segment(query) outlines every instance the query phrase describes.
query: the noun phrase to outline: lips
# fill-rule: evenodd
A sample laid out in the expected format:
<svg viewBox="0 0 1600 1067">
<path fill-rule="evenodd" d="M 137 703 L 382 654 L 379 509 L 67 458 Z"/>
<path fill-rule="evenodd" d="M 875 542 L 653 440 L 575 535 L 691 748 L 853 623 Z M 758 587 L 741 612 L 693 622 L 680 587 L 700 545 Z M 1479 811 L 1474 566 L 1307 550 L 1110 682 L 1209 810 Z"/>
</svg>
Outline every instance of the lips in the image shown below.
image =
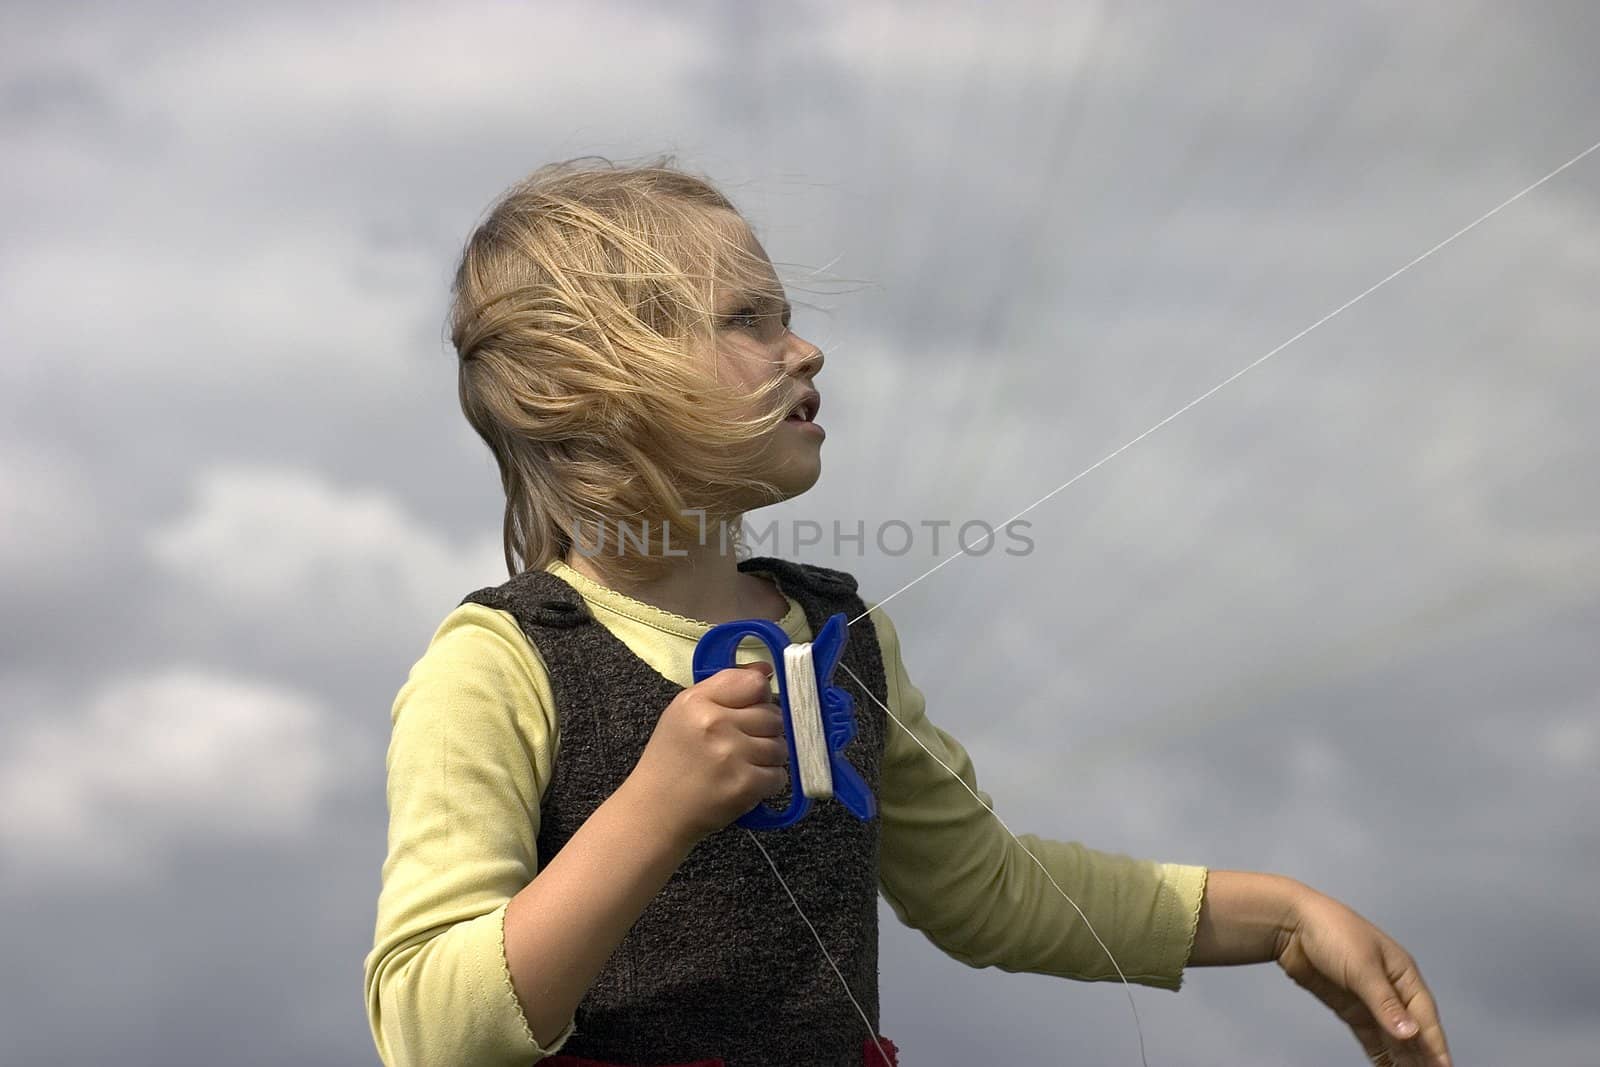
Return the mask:
<svg viewBox="0 0 1600 1067">
<path fill-rule="evenodd" d="M 814 391 L 809 391 L 800 398 L 790 411 L 787 417 L 787 421 L 813 422 L 820 409 L 820 395 Z"/>
</svg>

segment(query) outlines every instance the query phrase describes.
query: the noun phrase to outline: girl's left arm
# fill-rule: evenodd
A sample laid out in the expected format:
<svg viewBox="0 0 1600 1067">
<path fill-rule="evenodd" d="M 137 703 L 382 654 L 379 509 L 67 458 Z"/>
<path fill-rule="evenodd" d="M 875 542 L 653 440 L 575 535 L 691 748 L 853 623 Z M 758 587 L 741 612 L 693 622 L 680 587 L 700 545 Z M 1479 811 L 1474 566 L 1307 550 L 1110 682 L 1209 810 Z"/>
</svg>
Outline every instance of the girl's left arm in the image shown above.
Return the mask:
<svg viewBox="0 0 1600 1067">
<path fill-rule="evenodd" d="M 1084 910 L 1130 982 L 1177 990 L 1186 968 L 1276 961 L 1293 980 L 1314 994 L 1347 1022 L 1373 1062 L 1398 1067 L 1449 1067 L 1450 1057 L 1433 999 L 1411 955 L 1378 928 L 1338 901 L 1286 876 L 1144 861 L 1022 833 L 1021 841 L 1049 867 L 1052 877 Z M 906 729 L 890 724 L 880 791 L 883 894 L 901 921 L 923 930 L 943 951 L 964 963 L 1089 980 L 1113 980 L 1118 976 L 1083 923 L 986 809 L 990 804 L 960 743 L 926 719 L 922 696 L 906 677 L 893 624 L 882 611 L 873 613 L 889 684 L 888 702 Z M 1417 1026 L 1407 1035 L 1401 1016 Z"/>
<path fill-rule="evenodd" d="M 1268 873 L 1211 870 L 1203 896 L 1189 966 L 1218 966 L 1276 961 L 1290 978 L 1321 1000 L 1349 1026 L 1370 1060 L 1400 1067 L 1449 1067 L 1451 1061 L 1435 1002 L 1413 958 L 1393 939 L 1347 906 L 1295 880 Z"/>
<path fill-rule="evenodd" d="M 925 933 L 944 953 L 968 965 L 1094 981 L 1127 981 L 1177 991 L 1191 947 L 1207 868 L 1141 859 L 1023 833 L 1015 841 L 989 809 L 993 807 L 963 746 L 926 717 L 923 697 L 906 674 L 893 624 L 882 610 L 873 613 L 886 674 L 888 705 L 902 725 L 888 724 L 879 794 L 881 892 L 900 921 Z M 1082 918 L 1064 894 L 1084 910 Z"/>
</svg>

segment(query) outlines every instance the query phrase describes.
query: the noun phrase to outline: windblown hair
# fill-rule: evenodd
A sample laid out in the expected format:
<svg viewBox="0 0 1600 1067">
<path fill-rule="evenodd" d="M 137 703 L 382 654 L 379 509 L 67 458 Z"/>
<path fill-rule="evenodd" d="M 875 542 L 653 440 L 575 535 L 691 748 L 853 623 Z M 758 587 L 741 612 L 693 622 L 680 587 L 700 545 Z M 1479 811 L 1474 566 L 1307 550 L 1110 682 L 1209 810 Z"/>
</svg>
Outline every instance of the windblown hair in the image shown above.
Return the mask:
<svg viewBox="0 0 1600 1067">
<path fill-rule="evenodd" d="M 677 169 L 668 155 L 644 166 L 620 166 L 593 156 L 543 166 L 502 194 L 466 243 L 451 286 L 450 335 L 458 357 L 461 409 L 498 462 L 505 497 L 504 552 L 510 576 L 565 556 L 576 540 L 605 572 L 638 579 L 659 572 L 666 562 L 661 536 L 671 523 L 671 545 L 680 549 L 705 530 L 708 544 L 750 501 L 773 502 L 781 496 L 772 483 L 751 479 L 770 432 L 786 415 L 771 398 L 784 387 L 777 373 L 753 395 L 720 380 L 716 355 L 716 299 L 726 285 L 768 290 L 771 270 L 744 247 L 745 224 L 731 203 L 706 180 Z M 640 538 L 632 551 L 620 553 L 611 542 L 624 527 Z M 705 526 L 690 513 L 703 510 Z"/>
</svg>

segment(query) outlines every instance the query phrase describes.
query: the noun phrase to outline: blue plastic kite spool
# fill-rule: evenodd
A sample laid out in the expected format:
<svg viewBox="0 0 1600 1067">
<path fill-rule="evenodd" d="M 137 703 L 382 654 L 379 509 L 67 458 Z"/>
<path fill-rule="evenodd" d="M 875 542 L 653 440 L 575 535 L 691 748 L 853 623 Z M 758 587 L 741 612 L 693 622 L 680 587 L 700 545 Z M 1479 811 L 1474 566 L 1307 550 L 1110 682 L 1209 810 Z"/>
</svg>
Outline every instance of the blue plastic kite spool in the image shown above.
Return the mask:
<svg viewBox="0 0 1600 1067">
<path fill-rule="evenodd" d="M 781 627 L 767 619 L 748 619 L 716 624 L 698 641 L 693 658 L 693 679 L 698 684 L 721 670 L 736 666 L 735 654 L 742 641 L 753 636 L 763 641 L 771 652 L 779 686 L 779 703 L 783 717 L 791 771 L 791 797 L 788 809 L 779 813 L 761 802 L 736 822 L 747 829 L 776 829 L 791 826 L 803 819 L 812 805 L 797 781 L 799 767 L 783 652 L 791 642 Z M 862 821 L 870 820 L 876 813 L 875 799 L 864 781 L 842 754 L 856 731 L 853 696 L 830 684 L 848 637 L 848 621 L 843 613 L 831 615 L 811 645 L 835 798 Z"/>
</svg>

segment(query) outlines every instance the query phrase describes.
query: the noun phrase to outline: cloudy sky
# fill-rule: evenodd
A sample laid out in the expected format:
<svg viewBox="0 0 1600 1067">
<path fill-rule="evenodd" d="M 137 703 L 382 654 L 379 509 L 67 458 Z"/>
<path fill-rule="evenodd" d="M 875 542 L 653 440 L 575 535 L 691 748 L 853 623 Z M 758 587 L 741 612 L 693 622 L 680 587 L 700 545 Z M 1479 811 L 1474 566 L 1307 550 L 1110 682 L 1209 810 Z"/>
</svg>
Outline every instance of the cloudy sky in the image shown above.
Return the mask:
<svg viewBox="0 0 1600 1067">
<path fill-rule="evenodd" d="M 796 329 L 824 347 L 825 476 L 815 491 L 753 520 L 1002 522 L 1592 146 L 1600 136 L 1600 8 L 1454 1 L 1423 4 L 984 4 L 6 5 L 0 21 L 3 239 L 0 243 L 0 619 L 0 1028 L 14 1064 L 376 1063 L 360 994 L 385 846 L 384 759 L 392 697 L 440 619 L 471 589 L 503 580 L 496 471 L 459 412 L 443 321 L 451 258 L 493 196 L 542 162 L 590 153 L 628 162 L 664 152 L 720 183 L 751 218 L 797 301 Z M 1347 901 L 1409 947 L 1434 987 L 1460 1063 L 1589 1063 L 1600 1038 L 1600 822 L 1600 433 L 1590 409 L 1600 393 L 1600 151 L 1541 185 L 1029 512 L 1032 553 L 961 558 L 892 600 L 909 670 L 1013 827 L 1153 859 L 1285 872 Z M 1138 1044 L 1122 988 L 967 969 L 883 911 L 883 1026 L 913 1064 L 1008 1061 L 1137 1064 Z M 1360 1064 L 1343 1025 L 1270 966 L 1192 971 L 1182 993 L 1136 989 L 1150 1064 Z M 949 554 L 949 539 L 902 552 L 782 544 L 782 554 L 854 570 L 871 598 L 886 597 Z"/>
</svg>

